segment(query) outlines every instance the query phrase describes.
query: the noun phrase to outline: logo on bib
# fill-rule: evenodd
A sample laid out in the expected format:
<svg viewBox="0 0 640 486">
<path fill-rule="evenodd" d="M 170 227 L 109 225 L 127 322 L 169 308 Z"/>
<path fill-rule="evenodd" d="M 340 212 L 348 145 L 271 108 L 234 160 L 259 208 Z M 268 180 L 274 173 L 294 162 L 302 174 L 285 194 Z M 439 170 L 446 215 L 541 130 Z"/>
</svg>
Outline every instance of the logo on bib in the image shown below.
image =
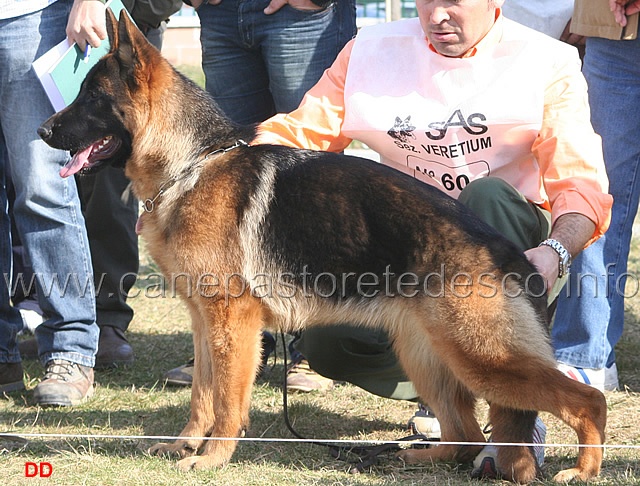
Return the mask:
<svg viewBox="0 0 640 486">
<path fill-rule="evenodd" d="M 415 136 L 412 132 L 417 128 L 411 124 L 411 116 L 409 115 L 403 121 L 400 117 L 396 116 L 394 126 L 388 130 L 387 134 L 393 138 L 402 142 L 408 142 L 410 138 L 415 139 Z"/>
<path fill-rule="evenodd" d="M 482 135 L 488 131 L 488 126 L 479 122 L 482 121 L 486 121 L 486 116 L 480 113 L 474 113 L 465 118 L 461 110 L 455 110 L 447 121 L 433 122 L 428 125 L 431 131 L 426 131 L 425 134 L 430 140 L 441 140 L 446 136 L 447 132 L 450 127 L 462 127 L 469 135 Z"/>
</svg>

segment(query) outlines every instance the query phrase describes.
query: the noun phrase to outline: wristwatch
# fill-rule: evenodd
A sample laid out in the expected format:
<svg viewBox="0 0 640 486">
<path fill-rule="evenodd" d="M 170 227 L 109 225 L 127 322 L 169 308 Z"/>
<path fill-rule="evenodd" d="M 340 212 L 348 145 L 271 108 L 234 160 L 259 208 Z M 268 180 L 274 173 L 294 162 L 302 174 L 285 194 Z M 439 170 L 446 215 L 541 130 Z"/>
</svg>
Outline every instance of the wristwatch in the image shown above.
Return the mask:
<svg viewBox="0 0 640 486">
<path fill-rule="evenodd" d="M 558 278 L 561 278 L 568 273 L 571 263 L 571 256 L 567 249 L 558 241 L 550 238 L 545 240 L 541 242 L 538 246 L 548 246 L 555 250 L 559 257 L 559 263 Z"/>
</svg>

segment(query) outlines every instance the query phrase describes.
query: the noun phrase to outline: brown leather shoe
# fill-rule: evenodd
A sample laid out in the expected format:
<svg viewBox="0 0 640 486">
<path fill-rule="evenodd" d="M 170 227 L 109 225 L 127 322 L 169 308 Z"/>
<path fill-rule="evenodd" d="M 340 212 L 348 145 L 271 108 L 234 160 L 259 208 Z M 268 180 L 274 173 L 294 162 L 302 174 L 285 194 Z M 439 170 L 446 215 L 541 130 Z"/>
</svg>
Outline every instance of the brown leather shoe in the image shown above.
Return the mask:
<svg viewBox="0 0 640 486">
<path fill-rule="evenodd" d="M 95 364 L 95 369 L 116 368 L 131 365 L 135 359 L 133 350 L 121 329 L 111 326 L 101 326 L 98 348 Z"/>
<path fill-rule="evenodd" d="M 0 396 L 5 393 L 21 390 L 25 388 L 23 380 L 23 369 L 21 363 L 0 363 Z"/>
<path fill-rule="evenodd" d="M 93 368 L 84 366 L 64 360 L 55 359 L 49 361 L 45 368 L 45 375 L 42 381 L 38 384 L 34 390 L 34 398 L 37 404 L 41 406 L 74 406 L 80 404 L 93 395 L 94 390 L 93 386 L 94 378 Z"/>
<path fill-rule="evenodd" d="M 300 360 L 293 362 L 287 372 L 286 379 L 287 392 L 301 392 L 305 393 L 317 391 L 320 392 L 325 392 L 333 388 L 334 384 L 333 380 L 323 376 L 311 369 L 307 360 L 302 355 Z"/>
</svg>

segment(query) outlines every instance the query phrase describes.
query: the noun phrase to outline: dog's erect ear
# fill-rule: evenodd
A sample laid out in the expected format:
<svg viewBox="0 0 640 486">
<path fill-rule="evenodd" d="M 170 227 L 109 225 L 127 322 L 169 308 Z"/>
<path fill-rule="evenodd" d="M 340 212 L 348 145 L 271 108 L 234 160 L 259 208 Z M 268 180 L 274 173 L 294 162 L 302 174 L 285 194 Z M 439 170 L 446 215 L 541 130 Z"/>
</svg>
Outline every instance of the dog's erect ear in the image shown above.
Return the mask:
<svg viewBox="0 0 640 486">
<path fill-rule="evenodd" d="M 106 18 L 106 26 L 110 48 L 111 53 L 116 51 L 118 47 L 118 22 L 113 12 L 110 8 L 107 8 L 105 12 Z"/>
<path fill-rule="evenodd" d="M 114 54 L 120 65 L 120 74 L 122 79 L 134 87 L 137 81 L 135 75 L 137 69 L 143 66 L 145 57 L 142 53 L 149 47 L 151 47 L 145 37 L 133 22 L 125 10 L 123 9 L 120 13 L 117 32 L 117 47 Z"/>
</svg>

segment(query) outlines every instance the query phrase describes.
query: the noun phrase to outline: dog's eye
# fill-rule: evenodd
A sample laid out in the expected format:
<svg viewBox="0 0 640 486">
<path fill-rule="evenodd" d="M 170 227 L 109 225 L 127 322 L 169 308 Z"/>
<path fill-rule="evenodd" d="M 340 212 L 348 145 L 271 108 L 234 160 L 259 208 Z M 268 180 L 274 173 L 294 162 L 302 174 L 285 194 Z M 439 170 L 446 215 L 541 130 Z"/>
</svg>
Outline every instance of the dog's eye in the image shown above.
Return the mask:
<svg viewBox="0 0 640 486">
<path fill-rule="evenodd" d="M 93 89 L 87 91 L 87 97 L 89 101 L 93 102 L 101 98 L 102 94 L 101 90 Z"/>
</svg>

